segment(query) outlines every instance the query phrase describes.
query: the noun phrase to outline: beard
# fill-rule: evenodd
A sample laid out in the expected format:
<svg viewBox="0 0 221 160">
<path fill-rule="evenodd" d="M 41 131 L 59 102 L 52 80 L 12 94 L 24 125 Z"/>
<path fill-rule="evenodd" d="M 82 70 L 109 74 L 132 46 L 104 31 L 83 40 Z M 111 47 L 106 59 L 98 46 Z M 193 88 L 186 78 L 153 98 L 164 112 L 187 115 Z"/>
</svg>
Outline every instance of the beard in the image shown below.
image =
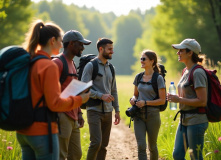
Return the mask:
<svg viewBox="0 0 221 160">
<path fill-rule="evenodd" d="M 102 56 L 106 59 L 112 59 L 112 56 L 107 53 L 103 52 Z"/>
</svg>

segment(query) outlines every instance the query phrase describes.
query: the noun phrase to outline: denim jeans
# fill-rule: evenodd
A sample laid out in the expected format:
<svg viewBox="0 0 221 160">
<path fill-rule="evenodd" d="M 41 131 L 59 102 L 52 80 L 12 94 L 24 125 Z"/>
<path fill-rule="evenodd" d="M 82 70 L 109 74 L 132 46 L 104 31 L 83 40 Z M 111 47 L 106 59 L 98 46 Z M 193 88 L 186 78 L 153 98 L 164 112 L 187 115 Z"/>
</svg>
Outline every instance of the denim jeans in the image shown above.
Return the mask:
<svg viewBox="0 0 221 160">
<path fill-rule="evenodd" d="M 134 118 L 134 126 L 135 136 L 137 141 L 138 149 L 138 159 L 141 160 L 147 160 L 146 145 L 147 147 L 146 141 L 146 137 L 148 137 L 148 146 L 150 153 L 150 160 L 158 160 L 158 154 L 157 139 L 161 123 L 160 114 L 159 112 L 150 112 L 152 113 L 147 113 L 147 118 L 145 118 L 145 114 L 141 114 L 143 115 L 139 118 Z"/>
<path fill-rule="evenodd" d="M 181 128 L 181 124 L 178 125 L 175 141 L 174 151 L 173 152 L 173 156 L 174 160 L 184 160 L 186 151 L 188 148 L 192 150 L 190 153 L 191 160 L 203 160 L 202 154 L 204 142 L 204 136 L 205 132 L 208 127 L 208 121 L 207 123 L 197 124 L 198 125 L 184 126 L 182 124 L 182 131 Z"/>
<path fill-rule="evenodd" d="M 53 151 L 54 152 L 50 153 L 49 148 L 49 137 L 48 135 L 38 136 L 31 136 L 23 135 L 18 133 L 16 134 L 17 138 L 22 150 L 22 160 L 58 160 L 59 158 L 59 152 L 58 135 L 56 134 L 52 134 L 52 143 Z"/>
</svg>

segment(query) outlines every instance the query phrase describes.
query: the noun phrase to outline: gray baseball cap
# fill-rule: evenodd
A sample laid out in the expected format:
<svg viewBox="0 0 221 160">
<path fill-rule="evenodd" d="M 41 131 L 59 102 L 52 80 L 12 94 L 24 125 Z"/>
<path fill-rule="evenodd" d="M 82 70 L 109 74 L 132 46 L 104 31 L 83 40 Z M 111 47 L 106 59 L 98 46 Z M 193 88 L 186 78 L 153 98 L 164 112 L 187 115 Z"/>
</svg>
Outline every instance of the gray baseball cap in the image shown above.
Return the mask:
<svg viewBox="0 0 221 160">
<path fill-rule="evenodd" d="M 80 32 L 75 30 L 71 30 L 69 31 L 68 31 L 64 34 L 63 39 L 63 43 L 69 42 L 72 41 L 77 41 L 81 42 L 85 45 L 89 45 L 91 42 L 90 40 L 84 39 L 84 38 Z"/>
<path fill-rule="evenodd" d="M 186 48 L 192 51 L 197 54 L 201 53 L 201 47 L 199 43 L 194 39 L 189 39 L 189 38 L 184 40 L 179 44 L 172 44 L 172 47 L 175 49 L 186 49 Z"/>
</svg>

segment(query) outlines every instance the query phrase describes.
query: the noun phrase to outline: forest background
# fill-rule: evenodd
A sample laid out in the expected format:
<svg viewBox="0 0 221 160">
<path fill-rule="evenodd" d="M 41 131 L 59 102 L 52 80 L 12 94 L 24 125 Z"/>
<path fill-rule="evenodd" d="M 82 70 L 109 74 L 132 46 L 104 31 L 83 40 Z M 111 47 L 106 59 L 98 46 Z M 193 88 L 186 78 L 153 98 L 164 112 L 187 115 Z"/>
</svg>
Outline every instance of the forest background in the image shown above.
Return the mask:
<svg viewBox="0 0 221 160">
<path fill-rule="evenodd" d="M 94 8 L 80 7 L 73 4 L 69 5 L 64 4 L 62 0 L 42 1 L 35 3 L 28 0 L 0 0 L 0 48 L 10 45 L 19 45 L 23 42 L 30 23 L 36 18 L 45 21 L 52 21 L 59 25 L 65 31 L 73 29 L 80 31 L 84 37 L 92 41 L 91 45 L 85 47 L 84 54 L 97 54 L 96 45 L 96 41 L 101 37 L 108 37 L 114 41 L 114 55 L 111 61 L 116 68 L 117 75 L 132 75 L 141 71 L 139 58 L 141 52 L 145 49 L 150 49 L 156 51 L 162 62 L 165 65 L 169 75 L 177 75 L 178 71 L 180 73 L 184 65 L 177 62 L 176 50 L 174 50 L 170 44 L 179 43 L 186 38 L 194 38 L 201 44 L 202 52 L 206 54 L 207 58 L 206 64 L 218 67 L 220 72 L 221 46 L 221 0 L 180 0 L 176 1 L 164 0 L 157 6 L 148 10 L 144 13 L 139 10 L 131 10 L 128 15 L 116 16 L 113 12 L 105 13 L 101 13 Z M 74 58 L 78 66 L 79 58 Z"/>
</svg>

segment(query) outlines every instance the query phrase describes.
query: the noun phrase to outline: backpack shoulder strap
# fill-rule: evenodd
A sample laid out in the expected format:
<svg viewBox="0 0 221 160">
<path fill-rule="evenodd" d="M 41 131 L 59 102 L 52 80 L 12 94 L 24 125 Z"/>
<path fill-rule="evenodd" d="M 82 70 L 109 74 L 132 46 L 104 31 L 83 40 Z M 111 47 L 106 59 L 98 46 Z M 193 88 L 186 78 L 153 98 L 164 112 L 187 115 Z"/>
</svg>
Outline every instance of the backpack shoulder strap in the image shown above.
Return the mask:
<svg viewBox="0 0 221 160">
<path fill-rule="evenodd" d="M 204 68 L 200 65 L 196 65 L 191 71 L 188 78 L 188 82 L 190 85 L 193 84 L 193 75 L 194 71 L 198 68 L 202 68 L 204 71 Z M 184 72 L 183 71 L 183 73 L 184 73 Z"/>
<path fill-rule="evenodd" d="M 158 85 L 157 81 L 158 77 L 160 74 L 156 72 L 154 72 L 152 76 L 151 83 L 152 86 L 154 90 L 157 95 L 158 98 L 159 96 L 158 89 Z"/>
<path fill-rule="evenodd" d="M 110 62 L 109 65 L 113 78 L 115 78 L 115 70 L 112 64 Z"/>
<path fill-rule="evenodd" d="M 58 58 L 62 61 L 63 67 L 63 68 L 60 78 L 60 82 L 61 84 L 64 83 L 65 79 L 66 80 L 68 73 L 68 65 L 66 60 L 64 56 L 62 55 L 64 54 L 60 54 L 60 55 L 56 57 Z"/>
<path fill-rule="evenodd" d="M 113 85 L 115 77 L 115 71 L 113 66 L 110 62 L 109 65 L 112 75 L 112 85 Z"/>
<path fill-rule="evenodd" d="M 92 60 L 91 61 L 91 62 L 93 66 L 92 79 L 92 80 L 96 80 L 95 79 L 98 73 L 98 63 L 96 59 L 96 58 Z"/>
<path fill-rule="evenodd" d="M 138 76 L 137 80 L 138 84 L 139 84 L 144 74 L 144 72 L 142 72 L 137 75 Z"/>
<path fill-rule="evenodd" d="M 78 77 L 78 75 L 76 74 L 70 74 L 69 71 L 68 64 L 63 54 L 59 54 L 61 55 L 58 55 L 52 58 L 56 58 L 60 59 L 63 65 L 63 69 L 60 77 L 60 80 L 59 80 L 62 85 L 65 81 L 68 75 L 69 76 L 73 76 Z M 75 67 L 76 70 L 76 66 L 73 60 L 73 63 Z"/>
<path fill-rule="evenodd" d="M 96 59 L 98 58 L 93 58 L 95 59 L 91 60 L 92 65 L 93 65 L 92 80 L 94 80 L 95 79 L 97 75 L 99 70 L 98 65 L 98 61 Z M 109 65 L 112 75 L 113 78 L 112 83 L 112 85 L 115 77 L 115 71 L 113 66 L 110 62 Z"/>
<path fill-rule="evenodd" d="M 187 67 L 185 67 L 182 71 L 182 76 L 184 73 L 187 69 Z"/>
</svg>

